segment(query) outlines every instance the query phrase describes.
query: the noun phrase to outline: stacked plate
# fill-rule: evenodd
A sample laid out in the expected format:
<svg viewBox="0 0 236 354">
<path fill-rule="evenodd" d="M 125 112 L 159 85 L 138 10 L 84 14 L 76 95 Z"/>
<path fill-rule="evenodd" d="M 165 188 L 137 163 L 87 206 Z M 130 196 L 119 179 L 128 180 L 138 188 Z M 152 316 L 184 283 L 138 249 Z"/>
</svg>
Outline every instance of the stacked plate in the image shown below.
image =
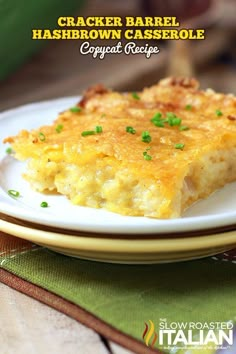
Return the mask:
<svg viewBox="0 0 236 354">
<path fill-rule="evenodd" d="M 236 246 L 236 183 L 230 184 L 207 199 L 197 203 L 188 210 L 182 218 L 170 220 L 159 220 L 142 217 L 129 217 L 116 214 L 103 210 L 74 206 L 63 196 L 55 194 L 43 194 L 33 191 L 21 175 L 25 169 L 25 164 L 17 161 L 10 155 L 6 153 L 6 146 L 1 142 L 5 137 L 16 134 L 22 129 L 29 129 L 50 123 L 57 117 L 58 113 L 75 104 L 79 98 L 64 98 L 60 99 L 28 105 L 15 109 L 0 114 L 0 230 L 9 234 L 26 239 L 66 255 L 101 261 L 125 263 L 148 263 L 169 262 L 194 259 L 207 256 L 226 251 Z M 8 194 L 9 189 L 19 191 L 20 196 L 16 198 Z M 48 207 L 43 209 L 40 205 L 44 201 L 48 202 Z"/>
</svg>

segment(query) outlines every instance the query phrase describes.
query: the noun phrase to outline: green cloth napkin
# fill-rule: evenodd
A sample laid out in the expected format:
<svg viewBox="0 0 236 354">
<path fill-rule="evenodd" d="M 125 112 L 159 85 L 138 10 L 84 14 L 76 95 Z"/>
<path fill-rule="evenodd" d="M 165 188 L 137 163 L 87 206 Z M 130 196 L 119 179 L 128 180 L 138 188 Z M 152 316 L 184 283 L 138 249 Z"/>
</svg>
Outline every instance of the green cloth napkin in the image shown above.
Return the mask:
<svg viewBox="0 0 236 354">
<path fill-rule="evenodd" d="M 63 298 L 68 300 L 86 310 L 113 327 L 145 344 L 152 322 L 157 333 L 161 321 L 165 319 L 168 323 L 175 322 L 198 322 L 202 323 L 236 321 L 236 264 L 210 258 L 196 261 L 168 264 L 146 265 L 124 265 L 100 263 L 82 260 L 57 254 L 49 250 L 28 243 L 16 252 L 16 248 L 8 252 L 3 250 L 0 254 L 0 260 L 1 268 L 6 270 Z M 205 350 L 182 350 L 166 349 L 167 342 L 159 348 L 164 352 L 196 354 L 215 353 L 210 347 Z M 151 347 L 151 343 L 154 339 L 154 333 L 147 344 Z M 158 339 L 153 347 L 158 349 Z M 193 331 L 196 338 L 198 332 Z M 148 327 L 145 334 L 144 329 Z"/>
</svg>

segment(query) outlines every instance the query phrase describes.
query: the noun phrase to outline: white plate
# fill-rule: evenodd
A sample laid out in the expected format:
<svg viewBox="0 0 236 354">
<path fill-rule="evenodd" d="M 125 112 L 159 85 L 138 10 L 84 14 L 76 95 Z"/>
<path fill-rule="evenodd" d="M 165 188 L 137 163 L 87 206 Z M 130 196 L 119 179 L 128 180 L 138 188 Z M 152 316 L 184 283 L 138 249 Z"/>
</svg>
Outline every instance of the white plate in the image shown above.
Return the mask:
<svg viewBox="0 0 236 354">
<path fill-rule="evenodd" d="M 1 142 L 5 137 L 16 134 L 20 129 L 30 129 L 42 125 L 49 124 L 57 117 L 58 113 L 69 107 L 73 106 L 78 100 L 78 97 L 72 97 L 31 104 L 7 111 L 0 114 L 0 212 L 25 220 L 49 226 L 62 228 L 70 230 L 77 230 L 102 233 L 139 234 L 154 234 L 193 231 L 225 226 L 236 223 L 236 183 L 232 183 L 205 200 L 198 202 L 188 210 L 182 218 L 169 220 L 160 220 L 143 217 L 131 217 L 123 216 L 103 210 L 84 207 L 74 206 L 68 201 L 66 197 L 59 195 L 46 195 L 32 191 L 27 182 L 22 179 L 21 175 L 25 168 L 25 164 L 17 161 L 12 157 L 5 153 L 7 146 Z M 16 199 L 9 196 L 7 192 L 10 188 L 21 192 L 21 197 Z M 49 207 L 44 209 L 40 207 L 41 201 L 48 201 Z"/>
</svg>

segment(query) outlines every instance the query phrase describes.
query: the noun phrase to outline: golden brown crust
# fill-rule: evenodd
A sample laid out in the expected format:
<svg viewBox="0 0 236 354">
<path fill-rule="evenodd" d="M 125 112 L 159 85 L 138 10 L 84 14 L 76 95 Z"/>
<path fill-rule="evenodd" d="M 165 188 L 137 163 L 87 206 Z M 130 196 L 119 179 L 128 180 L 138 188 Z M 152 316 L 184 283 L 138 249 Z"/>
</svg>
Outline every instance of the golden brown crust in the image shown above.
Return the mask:
<svg viewBox="0 0 236 354">
<path fill-rule="evenodd" d="M 36 189 L 44 190 L 56 188 L 60 193 L 68 195 L 76 204 L 103 207 L 128 215 L 144 215 L 156 217 L 174 217 L 179 215 L 183 209 L 198 199 L 207 196 L 213 191 L 236 178 L 236 122 L 234 118 L 236 110 L 236 97 L 217 93 L 211 90 L 199 91 L 196 79 L 179 79 L 169 78 L 135 95 L 131 93 L 122 94 L 117 92 L 109 91 L 100 85 L 89 89 L 82 100 L 79 112 L 68 110 L 60 114 L 57 120 L 51 126 L 44 126 L 32 131 L 21 131 L 17 136 L 6 138 L 3 142 L 10 142 L 16 153 L 16 157 L 22 160 L 30 160 L 28 179 Z M 168 119 L 168 114 L 181 119 L 181 125 L 171 125 Z M 102 126 L 102 133 L 83 136 L 83 131 L 94 131 L 96 126 Z M 158 113 L 163 121 L 160 127 L 153 124 L 152 119 Z M 150 142 L 142 141 L 142 135 L 147 130 L 152 138 Z M 125 130 L 127 126 L 134 127 L 135 133 L 131 134 Z M 58 125 L 63 126 L 61 132 L 57 132 Z M 145 154 L 151 155 L 151 159 L 145 160 Z M 40 139 L 40 132 L 46 139 Z"/>
<path fill-rule="evenodd" d="M 236 115 L 228 115 L 227 118 L 232 121 L 236 121 Z"/>
<path fill-rule="evenodd" d="M 190 88 L 194 89 L 198 89 L 199 87 L 199 82 L 194 78 L 172 77 L 170 78 L 164 79 L 160 81 L 160 84 L 164 86 L 178 86 L 189 89 Z"/>
<path fill-rule="evenodd" d="M 82 100 L 82 109 L 80 113 L 74 113 L 69 110 L 62 113 L 52 126 L 45 126 L 30 132 L 23 130 L 18 136 L 5 138 L 4 142 L 21 144 L 22 148 L 27 156 L 31 154 L 31 147 L 38 146 L 39 149 L 66 142 L 72 145 L 76 145 L 85 150 L 88 145 L 97 152 L 110 155 L 115 154 L 121 160 L 125 159 L 143 162 L 142 152 L 147 146 L 141 140 L 142 131 L 149 131 L 152 137 L 151 145 L 153 154 L 153 160 L 149 162 L 152 166 L 154 159 L 169 150 L 170 155 L 177 154 L 172 145 L 181 141 L 185 144 L 185 152 L 193 151 L 197 144 L 207 141 L 217 141 L 226 134 L 234 136 L 236 132 L 236 125 L 234 121 L 236 106 L 236 98 L 230 95 L 219 94 L 212 91 L 197 91 L 196 87 L 195 80 L 186 81 L 183 87 L 183 79 L 177 79 L 172 87 L 173 78 L 160 80 L 160 83 L 144 90 L 138 94 L 141 99 L 134 99 L 132 94 L 122 94 L 108 90 L 103 86 L 99 84 L 89 89 Z M 190 128 L 186 131 L 180 131 L 178 127 L 172 127 L 165 123 L 163 128 L 156 127 L 150 120 L 159 111 L 164 118 L 169 111 L 182 119 L 182 124 Z M 83 138 L 80 133 L 85 130 L 93 130 L 96 125 L 103 125 L 103 133 Z M 132 125 L 136 130 L 136 135 L 127 134 L 124 127 Z M 58 124 L 63 124 L 63 131 L 59 134 L 55 131 Z M 40 141 L 39 136 L 40 130 L 46 137 L 46 141 Z M 217 116 L 216 112 L 219 108 L 223 112 L 222 116 Z M 191 105 L 191 110 L 186 110 L 186 105 Z M 25 143 L 29 144 L 28 148 L 24 149 Z M 191 84 L 191 89 L 185 86 Z M 162 164 L 162 160 L 157 163 Z"/>
<path fill-rule="evenodd" d="M 109 90 L 102 84 L 99 83 L 90 87 L 85 91 L 81 100 L 79 101 L 78 106 L 84 108 L 87 102 L 92 98 L 97 95 L 101 95 L 109 92 Z"/>
</svg>

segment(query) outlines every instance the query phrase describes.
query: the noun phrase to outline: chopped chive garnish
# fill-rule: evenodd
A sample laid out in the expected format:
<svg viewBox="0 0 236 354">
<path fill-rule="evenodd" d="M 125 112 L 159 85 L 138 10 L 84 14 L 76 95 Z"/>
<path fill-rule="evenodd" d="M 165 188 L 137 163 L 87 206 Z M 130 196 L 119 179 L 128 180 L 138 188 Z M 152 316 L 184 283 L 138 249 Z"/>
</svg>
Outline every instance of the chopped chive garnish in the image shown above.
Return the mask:
<svg viewBox="0 0 236 354">
<path fill-rule="evenodd" d="M 147 148 L 143 153 L 143 156 L 145 160 L 151 160 L 152 158 L 152 156 L 148 154 L 148 151 L 152 148 L 151 147 Z"/>
<path fill-rule="evenodd" d="M 102 126 L 97 126 L 96 125 L 95 130 L 96 135 L 97 133 L 101 133 L 103 131 Z"/>
<path fill-rule="evenodd" d="M 140 100 L 140 96 L 136 93 L 138 92 L 133 92 L 132 95 L 133 98 L 137 100 Z"/>
<path fill-rule="evenodd" d="M 186 111 L 187 110 L 191 110 L 192 109 L 192 105 L 188 104 L 185 106 Z"/>
<path fill-rule="evenodd" d="M 39 133 L 39 137 L 40 141 L 45 141 L 46 137 L 45 137 L 44 133 L 40 132 Z"/>
<path fill-rule="evenodd" d="M 167 112 L 166 114 L 166 118 L 162 118 L 162 114 L 159 112 L 155 114 L 151 120 L 151 121 L 155 126 L 160 127 L 165 127 L 165 123 L 168 123 L 170 127 L 175 126 L 181 126 L 182 119 L 178 117 L 172 112 Z M 185 130 L 184 128 L 183 130 Z"/>
<path fill-rule="evenodd" d="M 130 133 L 131 134 L 135 134 L 136 132 L 136 131 L 133 127 L 129 126 L 126 127 L 126 132 Z"/>
<path fill-rule="evenodd" d="M 172 112 L 167 112 L 166 115 L 167 118 L 170 119 L 174 118 L 177 116 Z"/>
<path fill-rule="evenodd" d="M 8 154 L 12 154 L 13 150 L 11 147 L 8 147 L 6 150 L 7 155 Z"/>
<path fill-rule="evenodd" d="M 180 126 L 182 120 L 180 118 L 176 117 L 173 118 L 169 120 L 168 121 L 169 125 L 172 126 Z"/>
<path fill-rule="evenodd" d="M 64 126 L 60 124 L 58 125 L 57 125 L 56 129 L 55 129 L 57 133 L 60 133 L 62 131 L 63 127 Z"/>
<path fill-rule="evenodd" d="M 160 120 L 162 117 L 162 113 L 161 112 L 157 112 L 153 117 L 152 120 Z"/>
<path fill-rule="evenodd" d="M 142 142 L 150 143 L 151 141 L 152 140 L 150 135 L 148 131 L 143 131 L 142 134 Z"/>
<path fill-rule="evenodd" d="M 145 160 L 151 160 L 152 158 L 151 154 L 150 156 L 146 151 L 144 153 L 143 151 L 143 156 Z"/>
<path fill-rule="evenodd" d="M 169 126 L 180 126 L 182 121 L 182 119 L 178 117 L 173 113 L 171 112 L 167 112 L 166 114 L 166 118 L 162 118 L 162 114 L 159 112 L 154 115 L 154 116 L 151 120 L 151 121 L 155 126 L 160 127 L 164 127 L 166 122 L 167 124 L 168 122 Z"/>
<path fill-rule="evenodd" d="M 155 126 L 160 127 L 164 127 L 164 120 L 154 120 L 156 121 L 152 120 L 152 122 Z"/>
<path fill-rule="evenodd" d="M 85 137 L 86 136 L 92 135 L 96 134 L 95 131 L 84 131 L 80 134 Z"/>
<path fill-rule="evenodd" d="M 221 110 L 217 109 L 215 112 L 218 117 L 222 116 L 223 114 Z"/>
<path fill-rule="evenodd" d="M 160 127 L 164 127 L 164 122 L 165 124 L 166 120 L 162 118 L 162 114 L 159 112 L 157 112 L 153 117 L 151 120 L 151 121 L 155 126 Z"/>
<path fill-rule="evenodd" d="M 175 148 L 177 149 L 181 149 L 182 150 L 184 148 L 185 144 L 181 143 L 177 143 L 179 144 L 175 144 Z"/>
<path fill-rule="evenodd" d="M 184 125 L 181 125 L 179 128 L 180 131 L 184 131 L 189 130 L 189 127 Z"/>
<path fill-rule="evenodd" d="M 86 136 L 93 135 L 97 134 L 102 133 L 103 129 L 102 130 L 102 126 L 96 126 L 95 129 L 96 130 L 84 131 L 80 134 L 85 137 Z"/>
<path fill-rule="evenodd" d="M 12 197 L 16 198 L 20 196 L 20 193 L 18 191 L 14 190 L 8 190 L 8 195 Z"/>
<path fill-rule="evenodd" d="M 43 208 L 44 208 L 48 207 L 48 203 L 45 201 L 44 201 L 39 205 Z"/>
<path fill-rule="evenodd" d="M 75 106 L 76 107 L 72 107 L 71 106 L 70 111 L 74 113 L 78 113 L 82 111 L 81 107 Z"/>
<path fill-rule="evenodd" d="M 169 112 L 165 115 L 167 116 L 168 124 L 171 126 L 177 126 L 181 125 L 182 119 L 177 117 L 174 113 L 170 112 Z"/>
</svg>

